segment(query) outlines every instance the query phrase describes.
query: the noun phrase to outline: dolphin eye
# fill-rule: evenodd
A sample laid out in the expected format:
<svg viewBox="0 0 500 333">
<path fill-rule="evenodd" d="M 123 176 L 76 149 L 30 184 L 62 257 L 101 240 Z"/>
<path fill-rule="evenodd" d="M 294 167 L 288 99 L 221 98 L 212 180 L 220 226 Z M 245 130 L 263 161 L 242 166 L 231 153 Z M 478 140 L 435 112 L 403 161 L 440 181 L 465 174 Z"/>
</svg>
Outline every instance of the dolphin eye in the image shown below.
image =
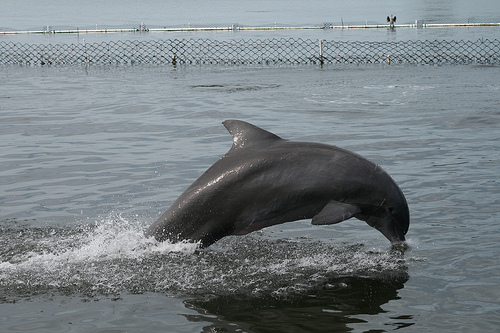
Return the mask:
<svg viewBox="0 0 500 333">
<path fill-rule="evenodd" d="M 388 210 L 390 214 L 394 214 L 395 212 L 395 211 L 394 207 L 388 207 Z"/>
</svg>

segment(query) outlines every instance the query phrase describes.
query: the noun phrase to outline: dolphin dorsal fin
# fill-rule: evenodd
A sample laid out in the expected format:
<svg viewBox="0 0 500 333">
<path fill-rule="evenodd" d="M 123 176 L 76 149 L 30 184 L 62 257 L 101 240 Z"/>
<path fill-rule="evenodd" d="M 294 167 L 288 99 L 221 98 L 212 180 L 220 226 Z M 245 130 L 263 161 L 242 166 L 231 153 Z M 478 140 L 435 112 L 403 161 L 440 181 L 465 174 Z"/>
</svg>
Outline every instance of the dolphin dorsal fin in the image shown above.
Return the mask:
<svg viewBox="0 0 500 333">
<path fill-rule="evenodd" d="M 226 120 L 222 123 L 233 137 L 233 144 L 231 149 L 238 149 L 260 143 L 278 140 L 282 140 L 279 136 L 246 122 L 238 120 Z"/>
</svg>

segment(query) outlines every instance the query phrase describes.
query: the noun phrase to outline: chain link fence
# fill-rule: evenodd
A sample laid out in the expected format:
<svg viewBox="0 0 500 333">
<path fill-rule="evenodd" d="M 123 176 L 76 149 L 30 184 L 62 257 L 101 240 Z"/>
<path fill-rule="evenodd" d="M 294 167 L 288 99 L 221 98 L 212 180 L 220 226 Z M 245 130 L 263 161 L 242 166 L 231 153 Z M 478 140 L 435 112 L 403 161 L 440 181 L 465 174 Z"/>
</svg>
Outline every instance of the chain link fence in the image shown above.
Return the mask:
<svg viewBox="0 0 500 333">
<path fill-rule="evenodd" d="M 248 40 L 224 41 L 197 39 L 134 41 L 117 41 L 81 44 L 29 44 L 6 42 L 0 42 L 0 65 L 42 66 L 47 65 L 115 65 L 160 64 L 184 65 L 191 64 L 263 64 L 267 65 L 282 64 L 422 64 L 430 65 L 451 64 L 500 64 L 500 40 L 481 39 L 474 41 L 463 40 L 457 41 L 415 41 L 381 42 L 359 41 L 349 42 L 287 38 L 282 39 Z"/>
</svg>

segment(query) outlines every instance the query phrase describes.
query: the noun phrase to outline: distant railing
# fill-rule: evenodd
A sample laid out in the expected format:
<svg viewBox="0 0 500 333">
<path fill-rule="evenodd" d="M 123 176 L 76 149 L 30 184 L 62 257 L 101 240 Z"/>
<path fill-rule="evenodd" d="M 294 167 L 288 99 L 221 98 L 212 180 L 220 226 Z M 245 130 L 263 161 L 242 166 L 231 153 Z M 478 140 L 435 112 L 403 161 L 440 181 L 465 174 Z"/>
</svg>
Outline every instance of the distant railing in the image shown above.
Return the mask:
<svg viewBox="0 0 500 333">
<path fill-rule="evenodd" d="M 430 65 L 443 64 L 500 64 L 500 41 L 484 39 L 473 41 L 464 40 L 454 41 L 410 41 L 388 42 L 355 41 L 351 42 L 287 38 L 285 39 L 241 40 L 222 41 L 203 39 L 187 39 L 132 41 L 117 41 L 94 43 L 70 44 L 29 44 L 6 42 L 0 42 L 0 65 L 42 66 L 47 65 L 116 65 L 161 64 L 183 65 L 194 64 L 262 64 L 266 65 L 285 64 L 422 64 Z"/>
<path fill-rule="evenodd" d="M 41 34 L 64 33 L 96 33 L 100 32 L 104 33 L 121 32 L 165 32 L 200 31 L 229 30 L 233 31 L 248 30 L 274 30 L 293 29 L 297 30 L 304 29 L 338 29 L 373 28 L 386 28 L 390 25 L 384 21 L 352 21 L 341 19 L 314 25 L 298 26 L 276 23 L 258 26 L 245 25 L 234 23 L 185 24 L 173 25 L 164 25 L 140 23 L 125 25 L 106 25 L 98 24 L 90 26 L 57 26 L 49 25 L 20 29 L 0 26 L 0 34 Z M 430 20 L 420 19 L 402 22 L 400 21 L 392 27 L 423 28 L 431 27 L 476 26 L 500 26 L 500 18 L 470 17 L 472 18 L 459 19 L 454 22 L 445 22 L 429 19 Z"/>
</svg>

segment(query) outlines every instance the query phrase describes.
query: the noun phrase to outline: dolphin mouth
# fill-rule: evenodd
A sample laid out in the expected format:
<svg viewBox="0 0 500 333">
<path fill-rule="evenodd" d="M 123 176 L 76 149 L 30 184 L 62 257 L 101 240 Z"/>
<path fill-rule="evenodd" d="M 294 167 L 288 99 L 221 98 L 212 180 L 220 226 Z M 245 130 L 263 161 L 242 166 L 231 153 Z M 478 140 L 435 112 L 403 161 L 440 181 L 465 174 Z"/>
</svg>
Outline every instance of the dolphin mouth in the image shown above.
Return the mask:
<svg viewBox="0 0 500 333">
<path fill-rule="evenodd" d="M 406 244 L 406 241 L 404 233 L 396 227 L 395 227 L 393 232 L 391 232 L 387 235 L 388 234 L 383 233 L 386 238 L 390 241 L 393 246 L 398 246 L 404 244 Z"/>
<path fill-rule="evenodd" d="M 378 230 L 390 241 L 393 246 L 406 246 L 405 231 L 401 228 L 399 226 L 396 222 L 391 219 L 389 221 L 385 220 L 384 223 L 379 224 L 374 227 Z"/>
<path fill-rule="evenodd" d="M 404 234 L 401 230 L 396 227 L 395 228 L 395 232 L 393 233 L 391 238 L 389 238 L 392 244 L 396 244 L 405 243 L 406 239 Z"/>
</svg>

